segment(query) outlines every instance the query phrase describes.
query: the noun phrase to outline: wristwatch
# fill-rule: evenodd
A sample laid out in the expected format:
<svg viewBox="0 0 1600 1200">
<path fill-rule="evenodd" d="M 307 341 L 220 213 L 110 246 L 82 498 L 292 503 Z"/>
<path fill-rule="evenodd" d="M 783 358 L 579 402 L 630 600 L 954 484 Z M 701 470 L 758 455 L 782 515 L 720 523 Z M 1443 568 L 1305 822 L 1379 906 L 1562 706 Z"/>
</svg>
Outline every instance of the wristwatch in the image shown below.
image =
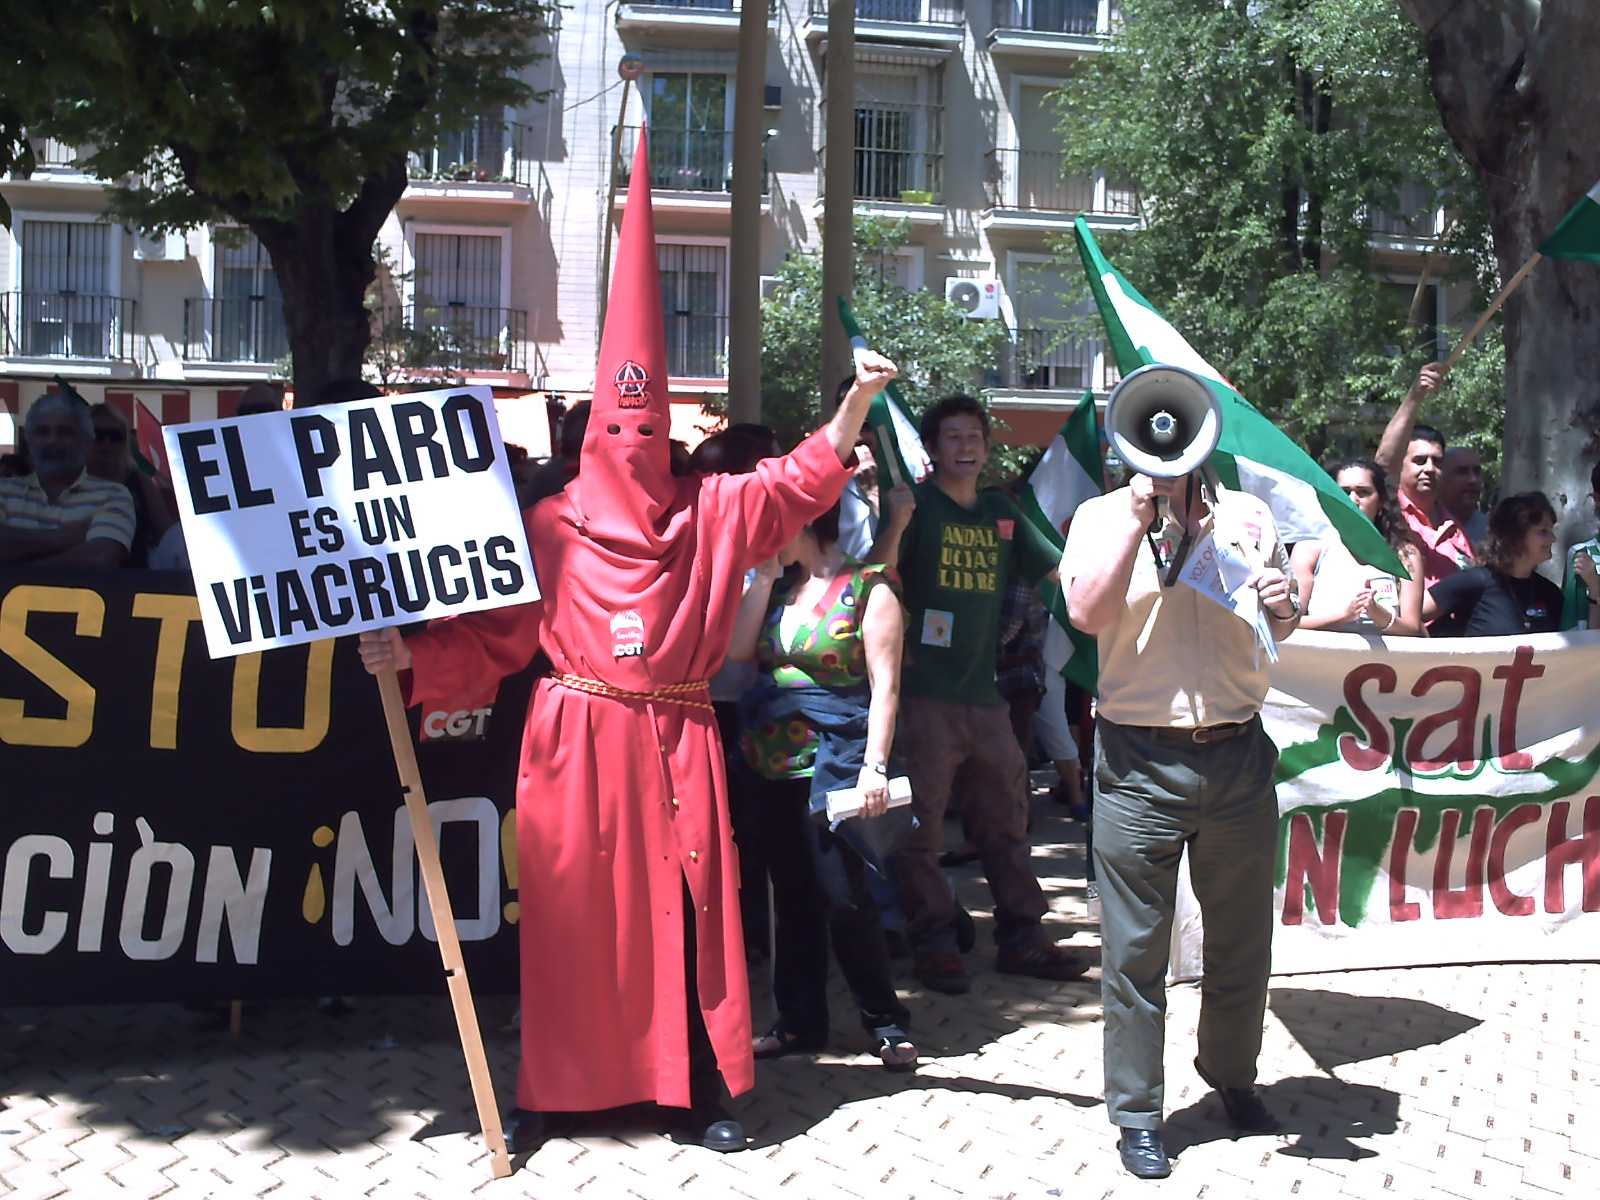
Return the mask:
<svg viewBox="0 0 1600 1200">
<path fill-rule="evenodd" d="M 887 764 L 883 762 L 878 762 L 866 761 L 863 766 L 863 770 L 887 777 Z"/>
<path fill-rule="evenodd" d="M 1283 617 L 1268 610 L 1270 616 L 1280 621 L 1288 621 L 1293 620 L 1301 615 L 1301 606 L 1297 592 L 1291 589 L 1288 594 L 1291 606 L 1291 614 L 1287 617 Z"/>
</svg>

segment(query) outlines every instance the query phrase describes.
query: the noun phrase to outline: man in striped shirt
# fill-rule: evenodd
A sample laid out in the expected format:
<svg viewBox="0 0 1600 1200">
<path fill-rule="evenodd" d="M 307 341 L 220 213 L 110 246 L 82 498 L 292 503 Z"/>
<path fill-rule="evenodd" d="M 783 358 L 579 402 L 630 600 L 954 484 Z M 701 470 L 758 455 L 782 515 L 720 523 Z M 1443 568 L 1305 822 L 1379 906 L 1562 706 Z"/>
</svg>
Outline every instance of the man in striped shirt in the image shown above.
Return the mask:
<svg viewBox="0 0 1600 1200">
<path fill-rule="evenodd" d="M 51 392 L 34 403 L 26 415 L 25 434 L 35 473 L 18 478 L 0 478 L 0 562 L 119 567 L 127 557 L 135 526 L 133 499 L 124 486 L 90 476 L 85 469 L 88 448 L 94 434 L 89 408 L 79 398 Z"/>
</svg>

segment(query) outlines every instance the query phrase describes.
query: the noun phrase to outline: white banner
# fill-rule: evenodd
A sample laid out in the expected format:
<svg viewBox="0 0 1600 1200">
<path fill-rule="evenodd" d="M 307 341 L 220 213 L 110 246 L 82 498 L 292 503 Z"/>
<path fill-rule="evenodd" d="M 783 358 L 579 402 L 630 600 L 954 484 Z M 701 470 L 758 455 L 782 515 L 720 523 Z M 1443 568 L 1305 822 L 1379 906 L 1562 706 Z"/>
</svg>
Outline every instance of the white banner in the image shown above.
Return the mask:
<svg viewBox="0 0 1600 1200">
<path fill-rule="evenodd" d="M 1600 698 L 1600 632 L 1434 640 L 1321 633 L 1300 633 L 1282 644 L 1263 720 L 1281 755 L 1277 789 L 1280 815 L 1273 973 L 1466 962 L 1593 959 L 1600 937 Z M 1174 934 L 1173 979 L 1198 978 L 1202 933 L 1193 896 L 1184 888 Z"/>
<path fill-rule="evenodd" d="M 213 658 L 538 599 L 539 593 L 489 387 L 455 388 L 169 427 L 164 433 L 208 645 Z"/>
</svg>

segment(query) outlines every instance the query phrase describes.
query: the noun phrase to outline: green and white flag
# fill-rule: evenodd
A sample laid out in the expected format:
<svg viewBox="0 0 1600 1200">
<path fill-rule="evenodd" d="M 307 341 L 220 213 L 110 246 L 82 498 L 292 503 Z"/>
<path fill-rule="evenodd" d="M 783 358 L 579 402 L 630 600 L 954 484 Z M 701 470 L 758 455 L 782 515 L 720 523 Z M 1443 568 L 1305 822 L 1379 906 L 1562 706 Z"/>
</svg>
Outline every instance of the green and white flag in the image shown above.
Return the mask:
<svg viewBox="0 0 1600 1200">
<path fill-rule="evenodd" d="M 1119 369 L 1124 375 L 1154 362 L 1186 368 L 1207 381 L 1222 407 L 1222 430 L 1219 444 L 1209 461 L 1224 485 L 1252 493 L 1268 504 L 1284 542 L 1341 540 L 1357 560 L 1406 578 L 1406 573 L 1394 549 L 1313 459 L 1238 393 L 1105 259 L 1083 217 L 1074 222 L 1078 246 Z"/>
<path fill-rule="evenodd" d="M 1059 549 L 1064 545 L 1064 534 L 1080 503 L 1103 493 L 1104 478 L 1093 392 L 1085 394 L 1030 474 L 1018 498 L 1021 511 L 1039 533 Z M 1047 581 L 1040 585 L 1041 599 L 1067 635 L 1071 650 L 1062 674 L 1091 693 L 1097 690 L 1098 655 L 1096 639 L 1075 629 L 1069 621 L 1065 596 L 1059 583 Z"/>
<path fill-rule="evenodd" d="M 890 381 L 887 387 L 873 396 L 866 420 L 875 435 L 875 456 L 880 471 L 892 487 L 904 483 L 920 482 L 932 472 L 932 464 L 895 383 Z M 841 296 L 838 301 L 841 320 L 850 338 L 853 355 L 858 355 L 869 348 L 847 300 Z"/>
<path fill-rule="evenodd" d="M 1541 255 L 1600 264 L 1600 183 L 1597 183 L 1572 209 L 1538 248 Z"/>
<path fill-rule="evenodd" d="M 1590 538 L 1571 546 L 1567 554 L 1563 588 L 1563 609 L 1560 629 L 1564 631 L 1582 627 L 1587 628 L 1590 601 L 1586 586 L 1576 573 L 1574 565 L 1576 557 L 1579 553 L 1588 554 L 1595 562 L 1600 562 L 1600 538 Z"/>
</svg>

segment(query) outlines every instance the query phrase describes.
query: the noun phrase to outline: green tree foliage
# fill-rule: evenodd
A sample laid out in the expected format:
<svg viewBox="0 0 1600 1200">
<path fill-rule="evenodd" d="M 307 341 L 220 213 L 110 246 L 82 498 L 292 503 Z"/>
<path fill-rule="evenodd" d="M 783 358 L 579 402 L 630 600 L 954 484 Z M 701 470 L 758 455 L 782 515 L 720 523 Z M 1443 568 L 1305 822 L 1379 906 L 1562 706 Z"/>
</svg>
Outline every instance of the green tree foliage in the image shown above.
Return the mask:
<svg viewBox="0 0 1600 1200">
<path fill-rule="evenodd" d="M 861 330 L 873 348 L 890 357 L 901 368 L 897 388 L 916 414 L 938 397 L 955 392 L 975 392 L 996 365 L 997 322 L 967 319 L 960 308 L 924 288 L 907 289 L 897 276 L 895 254 L 906 243 L 910 223 L 862 218 L 856 222 L 854 292 L 850 300 Z M 762 304 L 762 414 L 785 446 L 791 446 L 822 423 L 817 381 L 821 350 L 822 271 L 820 253 L 791 254 L 779 269 L 775 294 Z"/>
<path fill-rule="evenodd" d="M 142 0 L 136 4 L 105 4 L 96 0 L 6 1 L 0 43 L 0 170 L 28 171 L 33 157 L 28 137 L 42 135 L 95 149 L 82 164 L 111 187 L 110 216 L 151 231 L 229 220 L 253 231 L 270 254 L 280 285 L 299 392 L 312 395 L 328 378 L 358 374 L 370 335 L 364 296 L 375 275 L 373 240 L 406 186 L 406 154 L 434 134 L 531 96 L 515 74 L 535 59 L 537 39 L 553 3 L 529 0 Z"/>
<path fill-rule="evenodd" d="M 1392 405 L 1433 350 L 1426 318 L 1407 327 L 1412 289 L 1381 282 L 1392 267 L 1374 241 L 1372 213 L 1412 216 L 1424 235 L 1433 205 L 1407 205 L 1403 189 L 1437 197 L 1452 217 L 1437 260 L 1455 263 L 1453 279 L 1490 271 L 1482 200 L 1443 131 L 1428 88 L 1417 34 L 1392 0 L 1122 0 L 1123 23 L 1108 52 L 1087 61 L 1058 94 L 1067 173 L 1105 170 L 1110 178 L 1134 184 L 1143 216 L 1142 229 L 1100 239 L 1109 257 L 1245 395 L 1319 455 L 1330 448 L 1329 429 L 1365 401 L 1382 410 Z M 1474 393 L 1461 414 L 1482 409 L 1483 396 Z"/>
</svg>

